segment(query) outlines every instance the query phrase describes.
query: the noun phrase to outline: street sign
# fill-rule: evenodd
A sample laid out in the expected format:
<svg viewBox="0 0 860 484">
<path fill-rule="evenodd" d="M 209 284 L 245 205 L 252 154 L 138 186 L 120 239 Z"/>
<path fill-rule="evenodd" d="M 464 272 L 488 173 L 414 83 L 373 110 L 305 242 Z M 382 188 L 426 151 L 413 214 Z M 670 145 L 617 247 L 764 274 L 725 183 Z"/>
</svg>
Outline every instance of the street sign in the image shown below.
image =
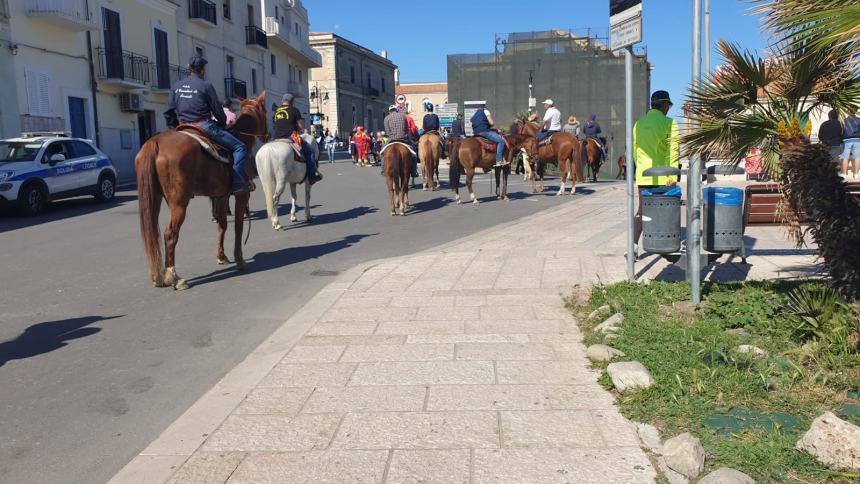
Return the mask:
<svg viewBox="0 0 860 484">
<path fill-rule="evenodd" d="M 610 0 L 610 49 L 617 50 L 629 46 L 642 41 L 642 5 L 641 0 Z"/>
<path fill-rule="evenodd" d="M 458 103 L 446 103 L 436 106 L 436 113 L 440 120 L 440 127 L 450 128 L 453 122 L 457 115 L 458 111 Z"/>
</svg>

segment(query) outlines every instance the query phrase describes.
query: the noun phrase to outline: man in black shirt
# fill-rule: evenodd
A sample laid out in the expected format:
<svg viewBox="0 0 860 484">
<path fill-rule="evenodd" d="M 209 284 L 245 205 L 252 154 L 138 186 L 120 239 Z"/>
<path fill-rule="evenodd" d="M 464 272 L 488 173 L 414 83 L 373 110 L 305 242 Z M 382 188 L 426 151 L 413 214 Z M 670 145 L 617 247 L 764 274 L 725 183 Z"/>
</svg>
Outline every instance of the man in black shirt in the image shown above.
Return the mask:
<svg viewBox="0 0 860 484">
<path fill-rule="evenodd" d="M 292 139 L 295 132 L 301 141 L 302 153 L 306 161 L 308 177 L 309 183 L 313 184 L 322 179 L 322 176 L 318 173 L 316 162 L 313 151 L 310 146 L 300 135 L 304 128 L 304 123 L 300 111 L 291 104 L 294 99 L 293 95 L 288 93 L 283 96 L 282 101 L 282 105 L 276 109 L 274 113 L 275 125 L 275 139 Z"/>
<path fill-rule="evenodd" d="M 233 155 L 232 193 L 246 193 L 251 190 L 246 178 L 244 166 L 247 154 L 246 146 L 226 130 L 226 116 L 218 100 L 217 94 L 212 84 L 205 79 L 205 67 L 208 60 L 196 54 L 189 61 L 190 76 L 177 82 L 171 90 L 168 101 L 168 110 L 164 113 L 169 127 L 176 127 L 179 123 L 195 125 L 205 132 L 212 141 L 231 150 Z"/>
<path fill-rule="evenodd" d="M 458 113 L 455 120 L 453 120 L 451 130 L 450 136 L 455 139 L 465 137 L 465 132 L 463 119 L 463 115 Z"/>
</svg>

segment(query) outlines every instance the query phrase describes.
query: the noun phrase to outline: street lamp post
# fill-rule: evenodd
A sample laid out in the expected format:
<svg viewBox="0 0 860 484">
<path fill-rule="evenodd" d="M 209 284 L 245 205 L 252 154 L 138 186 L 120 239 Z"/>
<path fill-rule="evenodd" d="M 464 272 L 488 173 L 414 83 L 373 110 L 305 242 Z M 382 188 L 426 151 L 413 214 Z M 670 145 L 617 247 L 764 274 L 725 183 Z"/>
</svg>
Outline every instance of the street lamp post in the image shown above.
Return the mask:
<svg viewBox="0 0 860 484">
<path fill-rule="evenodd" d="M 324 88 L 320 89 L 318 82 L 314 82 L 314 86 L 310 94 L 310 100 L 316 102 L 316 110 L 315 115 L 319 116 L 319 123 L 320 127 L 323 115 L 321 111 L 322 105 L 327 105 L 329 99 L 329 95 L 328 90 Z"/>
</svg>

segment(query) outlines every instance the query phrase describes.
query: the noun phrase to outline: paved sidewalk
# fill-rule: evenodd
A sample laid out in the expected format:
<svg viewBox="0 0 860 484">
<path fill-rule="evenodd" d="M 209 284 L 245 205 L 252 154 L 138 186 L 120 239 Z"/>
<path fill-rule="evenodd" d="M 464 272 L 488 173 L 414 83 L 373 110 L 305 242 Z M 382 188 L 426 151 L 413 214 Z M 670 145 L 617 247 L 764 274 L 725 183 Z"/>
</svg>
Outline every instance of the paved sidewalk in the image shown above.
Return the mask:
<svg viewBox="0 0 860 484">
<path fill-rule="evenodd" d="M 114 482 L 249 483 L 274 482 L 601 482 L 652 482 L 657 475 L 637 439 L 635 428 L 616 411 L 611 395 L 596 383 L 598 374 L 589 369 L 579 331 L 561 299 L 573 285 L 625 279 L 623 186 L 606 184 L 563 205 L 521 221 L 481 233 L 436 250 L 367 264 L 344 274 L 319 294 L 114 478 Z M 749 258 L 764 276 L 774 276 L 773 264 L 753 254 Z M 640 262 L 643 273 L 653 275 L 667 268 L 661 260 Z M 809 257 L 799 253 L 790 263 L 801 273 L 809 268 Z M 439 216 L 463 216 L 441 211 Z"/>
</svg>

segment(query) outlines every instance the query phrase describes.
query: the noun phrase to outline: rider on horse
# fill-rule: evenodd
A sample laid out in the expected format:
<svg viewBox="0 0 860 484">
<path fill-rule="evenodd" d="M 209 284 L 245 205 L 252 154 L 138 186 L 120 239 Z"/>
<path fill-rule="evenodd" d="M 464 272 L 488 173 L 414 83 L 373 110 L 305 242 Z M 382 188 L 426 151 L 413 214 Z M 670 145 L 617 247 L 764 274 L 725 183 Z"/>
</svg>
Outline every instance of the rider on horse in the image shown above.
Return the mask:
<svg viewBox="0 0 860 484">
<path fill-rule="evenodd" d="M 231 189 L 232 193 L 248 193 L 251 188 L 246 179 L 244 167 L 247 154 L 246 145 L 226 130 L 226 117 L 214 87 L 205 77 L 207 60 L 198 54 L 189 59 L 188 67 L 190 71 L 188 76 L 174 84 L 168 100 L 168 109 L 164 113 L 168 126 L 174 128 L 181 124 L 191 124 L 199 128 L 214 142 L 232 151 L 233 159 L 232 180 Z"/>
<path fill-rule="evenodd" d="M 311 185 L 322 179 L 322 175 L 318 173 L 316 161 L 313 151 L 310 146 L 300 135 L 304 128 L 304 122 L 300 112 L 292 103 L 295 97 L 288 93 L 283 95 L 282 100 L 282 105 L 275 110 L 274 117 L 275 139 L 291 139 L 297 144 L 301 146 L 301 150 L 307 166 L 306 170 L 308 181 Z"/>
<path fill-rule="evenodd" d="M 552 99 L 548 99 L 543 102 L 544 109 L 546 110 L 543 120 L 541 131 L 536 136 L 536 140 L 539 142 L 549 137 L 553 134 L 561 131 L 561 112 L 555 107 Z"/>
<path fill-rule="evenodd" d="M 404 113 L 399 111 L 396 105 L 389 106 L 389 113 L 385 118 L 383 122 L 385 132 L 390 138 L 390 142 L 397 141 L 403 143 L 411 147 L 413 143 L 413 137 L 417 132 L 414 123 L 409 122 L 410 118 Z M 411 177 L 415 179 L 418 175 L 417 170 L 417 158 L 413 153 L 411 167 Z"/>
<path fill-rule="evenodd" d="M 429 102 L 426 108 L 428 112 L 424 117 L 422 122 L 422 126 L 424 133 L 435 132 L 442 138 L 442 134 L 440 132 L 440 118 L 433 111 L 433 105 Z M 442 142 L 441 155 L 442 158 L 446 158 L 445 149 L 445 144 Z"/>
<path fill-rule="evenodd" d="M 492 129 L 494 122 L 492 115 L 486 108 L 482 106 L 477 109 L 471 118 L 472 129 L 475 136 L 479 136 L 486 139 L 491 142 L 496 143 L 495 167 L 500 167 L 508 164 L 504 158 L 505 142 L 504 138 Z"/>
<path fill-rule="evenodd" d="M 596 115 L 592 113 L 583 130 L 583 133 L 587 139 L 595 139 L 600 145 L 604 160 L 607 158 L 605 143 L 606 145 L 605 137 L 601 136 L 602 132 L 600 125 L 596 122 Z"/>
</svg>

